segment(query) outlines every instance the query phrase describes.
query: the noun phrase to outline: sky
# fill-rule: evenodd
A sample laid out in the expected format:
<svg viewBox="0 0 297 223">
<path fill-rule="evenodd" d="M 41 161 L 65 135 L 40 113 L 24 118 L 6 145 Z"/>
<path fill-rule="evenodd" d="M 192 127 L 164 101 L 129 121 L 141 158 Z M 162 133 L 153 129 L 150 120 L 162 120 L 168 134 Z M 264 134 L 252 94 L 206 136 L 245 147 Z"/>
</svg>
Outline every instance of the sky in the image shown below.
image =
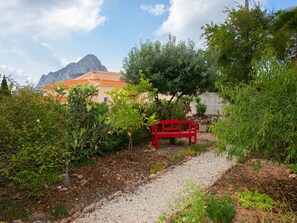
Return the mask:
<svg viewBox="0 0 297 223">
<path fill-rule="evenodd" d="M 118 72 L 122 69 L 122 61 L 133 47 L 139 47 L 140 43 L 148 40 L 153 41 L 167 41 L 169 33 L 175 35 L 178 40 L 193 40 L 199 48 L 204 46 L 201 37 L 203 31 L 201 27 L 210 22 L 221 23 L 227 18 L 223 11 L 226 7 L 232 8 L 239 4 L 244 4 L 244 0 L 124 0 L 4 0 L 0 0 L 0 74 L 10 75 L 20 85 L 32 84 L 36 85 L 42 75 L 59 70 L 71 62 L 76 62 L 88 54 L 94 54 L 109 71 Z M 260 6 L 271 11 L 297 6 L 297 0 L 259 0 Z"/>
</svg>

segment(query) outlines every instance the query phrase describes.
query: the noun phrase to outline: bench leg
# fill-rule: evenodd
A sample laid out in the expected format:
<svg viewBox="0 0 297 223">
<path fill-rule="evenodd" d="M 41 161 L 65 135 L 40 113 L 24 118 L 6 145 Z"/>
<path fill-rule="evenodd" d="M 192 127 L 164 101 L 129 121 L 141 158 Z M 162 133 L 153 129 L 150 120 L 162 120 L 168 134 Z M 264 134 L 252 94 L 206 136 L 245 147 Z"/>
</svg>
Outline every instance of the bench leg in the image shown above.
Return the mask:
<svg viewBox="0 0 297 223">
<path fill-rule="evenodd" d="M 152 141 L 150 142 L 152 142 L 152 146 L 155 147 L 156 150 L 158 150 L 158 138 L 157 137 L 153 135 L 152 137 Z"/>
</svg>

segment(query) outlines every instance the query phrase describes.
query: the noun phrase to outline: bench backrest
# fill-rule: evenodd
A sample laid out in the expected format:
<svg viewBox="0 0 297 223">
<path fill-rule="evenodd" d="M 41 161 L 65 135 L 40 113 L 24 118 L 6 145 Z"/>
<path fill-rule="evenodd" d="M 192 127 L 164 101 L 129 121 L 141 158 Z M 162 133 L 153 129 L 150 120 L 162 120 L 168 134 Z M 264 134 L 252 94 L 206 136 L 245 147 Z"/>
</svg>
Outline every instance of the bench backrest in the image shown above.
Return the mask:
<svg viewBox="0 0 297 223">
<path fill-rule="evenodd" d="M 191 132 L 193 128 L 197 130 L 197 123 L 194 123 L 188 120 L 160 120 L 159 123 L 152 126 L 152 132 L 158 132 L 159 129 L 159 132 L 178 132 L 187 131 Z"/>
</svg>

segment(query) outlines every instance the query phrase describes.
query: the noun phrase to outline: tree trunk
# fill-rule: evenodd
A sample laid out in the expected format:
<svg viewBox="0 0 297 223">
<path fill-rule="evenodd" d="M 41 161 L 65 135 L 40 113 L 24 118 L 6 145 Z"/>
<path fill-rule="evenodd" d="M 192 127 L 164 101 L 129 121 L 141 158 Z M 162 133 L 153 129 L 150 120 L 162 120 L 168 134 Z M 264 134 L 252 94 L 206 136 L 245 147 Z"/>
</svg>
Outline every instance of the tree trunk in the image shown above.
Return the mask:
<svg viewBox="0 0 297 223">
<path fill-rule="evenodd" d="M 245 11 L 249 11 L 249 0 L 245 0 Z"/>
<path fill-rule="evenodd" d="M 71 181 L 70 172 L 69 165 L 67 164 L 65 169 L 65 173 L 64 184 L 66 186 L 70 186 L 71 185 Z"/>
</svg>

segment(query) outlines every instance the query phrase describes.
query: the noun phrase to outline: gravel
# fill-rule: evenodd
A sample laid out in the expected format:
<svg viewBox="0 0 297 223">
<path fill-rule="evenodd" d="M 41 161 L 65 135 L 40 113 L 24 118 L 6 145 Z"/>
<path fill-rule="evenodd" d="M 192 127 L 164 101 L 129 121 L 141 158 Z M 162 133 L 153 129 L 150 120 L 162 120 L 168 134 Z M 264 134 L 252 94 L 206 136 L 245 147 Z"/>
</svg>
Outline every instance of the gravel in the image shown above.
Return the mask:
<svg viewBox="0 0 297 223">
<path fill-rule="evenodd" d="M 132 194 L 124 194 L 109 201 L 104 202 L 101 206 L 97 207 L 93 212 L 85 214 L 74 221 L 76 223 L 145 223 L 156 222 L 162 213 L 168 213 L 173 212 L 178 199 L 182 197 L 185 193 L 185 183 L 189 181 L 195 182 L 205 188 L 214 183 L 219 176 L 232 166 L 232 162 L 226 160 L 226 156 L 215 156 L 214 151 L 210 151 L 195 157 L 182 165 L 173 168 L 161 175 L 156 179 L 140 187 Z"/>
</svg>

